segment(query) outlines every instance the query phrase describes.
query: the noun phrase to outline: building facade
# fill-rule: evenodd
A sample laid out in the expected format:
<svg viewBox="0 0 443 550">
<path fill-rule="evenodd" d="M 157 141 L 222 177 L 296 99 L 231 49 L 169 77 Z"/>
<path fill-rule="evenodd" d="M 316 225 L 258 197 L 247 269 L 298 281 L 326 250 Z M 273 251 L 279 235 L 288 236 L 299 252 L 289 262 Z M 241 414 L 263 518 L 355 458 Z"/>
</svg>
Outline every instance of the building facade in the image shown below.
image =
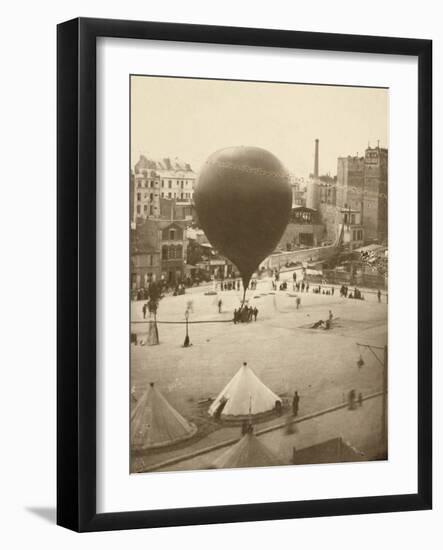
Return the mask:
<svg viewBox="0 0 443 550">
<path fill-rule="evenodd" d="M 151 281 L 158 281 L 161 277 L 161 262 L 159 245 L 158 240 L 158 229 L 156 223 L 149 220 L 143 220 L 139 219 L 139 222 L 132 225 L 131 232 L 131 289 L 134 290 L 147 287 Z"/>
<path fill-rule="evenodd" d="M 292 196 L 292 206 L 306 206 L 306 183 L 303 177 L 298 177 L 291 174 L 290 177 L 290 181 Z"/>
<path fill-rule="evenodd" d="M 302 206 L 293 206 L 291 213 L 290 220 L 281 238 L 278 246 L 281 250 L 288 251 L 305 247 L 314 247 L 319 246 L 323 239 L 325 231 L 324 226 L 320 221 L 318 211 Z"/>
<path fill-rule="evenodd" d="M 162 279 L 172 286 L 184 281 L 186 276 L 185 269 L 187 249 L 186 228 L 184 222 L 172 221 L 173 222 L 158 221 L 161 252 L 161 265 Z"/>
<path fill-rule="evenodd" d="M 365 165 L 364 194 L 362 214 L 363 220 L 362 222 L 365 230 L 365 239 L 368 241 L 376 241 L 380 243 L 387 242 L 388 234 L 387 220 L 388 206 L 387 196 L 388 192 L 388 150 L 377 146 L 374 148 L 368 148 L 365 152 Z"/>
<path fill-rule="evenodd" d="M 381 243 L 387 241 L 387 213 L 388 173 L 388 150 L 378 146 L 374 148 L 368 147 L 364 156 L 344 157 L 338 158 L 337 175 L 337 205 L 341 208 L 350 208 L 361 212 L 365 241 L 376 241 Z"/>
<path fill-rule="evenodd" d="M 186 257 L 187 251 L 186 222 L 181 220 L 172 221 L 168 220 L 139 218 L 131 234 L 131 289 L 146 288 L 151 281 L 165 281 L 169 286 L 173 286 L 183 281 L 186 276 Z"/>
<path fill-rule="evenodd" d="M 189 164 L 176 159 L 167 158 L 160 160 L 149 159 L 142 154 L 135 166 L 132 174 L 134 191 L 134 218 L 151 218 L 155 219 L 161 217 L 161 199 L 164 198 L 179 201 L 183 203 L 192 204 L 196 179 L 196 175 Z"/>
</svg>

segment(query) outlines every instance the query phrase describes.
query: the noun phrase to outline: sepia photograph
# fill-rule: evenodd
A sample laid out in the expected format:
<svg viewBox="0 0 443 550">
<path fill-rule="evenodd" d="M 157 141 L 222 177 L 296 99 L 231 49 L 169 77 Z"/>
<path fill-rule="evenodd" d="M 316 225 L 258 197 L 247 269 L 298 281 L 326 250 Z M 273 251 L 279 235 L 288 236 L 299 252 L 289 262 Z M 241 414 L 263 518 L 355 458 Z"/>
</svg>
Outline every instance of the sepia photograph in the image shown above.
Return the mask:
<svg viewBox="0 0 443 550">
<path fill-rule="evenodd" d="M 129 197 L 130 275 L 128 298 L 130 305 L 130 443 L 130 473 L 272 467 L 388 460 L 388 204 L 389 88 L 340 86 L 321 83 L 294 83 L 205 79 L 170 76 L 130 75 L 130 158 Z"/>
</svg>

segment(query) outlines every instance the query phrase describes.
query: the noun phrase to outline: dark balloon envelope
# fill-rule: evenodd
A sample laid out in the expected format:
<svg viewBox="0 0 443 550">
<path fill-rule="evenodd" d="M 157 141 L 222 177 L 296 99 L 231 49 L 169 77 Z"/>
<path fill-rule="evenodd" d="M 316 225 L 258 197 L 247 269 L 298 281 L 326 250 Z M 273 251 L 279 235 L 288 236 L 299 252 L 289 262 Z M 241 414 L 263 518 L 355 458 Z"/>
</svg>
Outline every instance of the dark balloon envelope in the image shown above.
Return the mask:
<svg viewBox="0 0 443 550">
<path fill-rule="evenodd" d="M 232 147 L 215 152 L 209 157 L 200 174 L 194 196 L 195 206 L 200 224 L 213 247 L 235 264 L 242 276 L 244 287 L 248 286 L 251 276 L 263 259 L 273 252 L 287 225 L 291 211 L 292 197 L 288 175 L 282 164 L 272 153 L 257 147 Z"/>
</svg>

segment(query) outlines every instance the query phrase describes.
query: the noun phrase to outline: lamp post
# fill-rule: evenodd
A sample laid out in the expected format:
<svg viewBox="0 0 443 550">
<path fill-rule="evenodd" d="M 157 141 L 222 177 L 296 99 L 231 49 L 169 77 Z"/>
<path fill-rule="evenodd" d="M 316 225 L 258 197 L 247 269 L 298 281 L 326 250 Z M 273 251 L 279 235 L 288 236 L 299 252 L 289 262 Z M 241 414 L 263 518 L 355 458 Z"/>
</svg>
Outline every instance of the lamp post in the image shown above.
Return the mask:
<svg viewBox="0 0 443 550">
<path fill-rule="evenodd" d="M 357 343 L 357 346 L 369 349 L 380 364 L 383 370 L 382 387 L 382 406 L 381 429 L 381 446 L 386 445 L 387 449 L 387 404 L 388 382 L 388 377 L 387 373 L 388 365 L 388 359 L 387 344 L 383 347 L 366 344 Z M 361 356 L 357 362 L 359 369 L 363 366 L 364 362 Z M 380 358 L 374 350 L 379 350 L 383 351 L 383 361 Z"/>
<path fill-rule="evenodd" d="M 189 311 L 187 310 L 185 311 L 186 329 L 186 334 L 184 342 L 183 347 L 188 347 L 191 345 L 190 342 L 188 331 L 188 327 Z"/>
</svg>

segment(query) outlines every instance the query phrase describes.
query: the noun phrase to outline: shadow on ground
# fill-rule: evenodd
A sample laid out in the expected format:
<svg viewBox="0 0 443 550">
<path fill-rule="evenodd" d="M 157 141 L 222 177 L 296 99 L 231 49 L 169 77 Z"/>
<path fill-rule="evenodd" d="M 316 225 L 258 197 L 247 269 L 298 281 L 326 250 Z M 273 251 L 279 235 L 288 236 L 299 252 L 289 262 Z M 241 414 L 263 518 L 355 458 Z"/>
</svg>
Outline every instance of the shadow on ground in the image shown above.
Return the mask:
<svg viewBox="0 0 443 550">
<path fill-rule="evenodd" d="M 26 507 L 26 510 L 30 513 L 35 515 L 55 525 L 56 521 L 56 507 L 39 507 L 35 506 L 33 507 Z"/>
</svg>

